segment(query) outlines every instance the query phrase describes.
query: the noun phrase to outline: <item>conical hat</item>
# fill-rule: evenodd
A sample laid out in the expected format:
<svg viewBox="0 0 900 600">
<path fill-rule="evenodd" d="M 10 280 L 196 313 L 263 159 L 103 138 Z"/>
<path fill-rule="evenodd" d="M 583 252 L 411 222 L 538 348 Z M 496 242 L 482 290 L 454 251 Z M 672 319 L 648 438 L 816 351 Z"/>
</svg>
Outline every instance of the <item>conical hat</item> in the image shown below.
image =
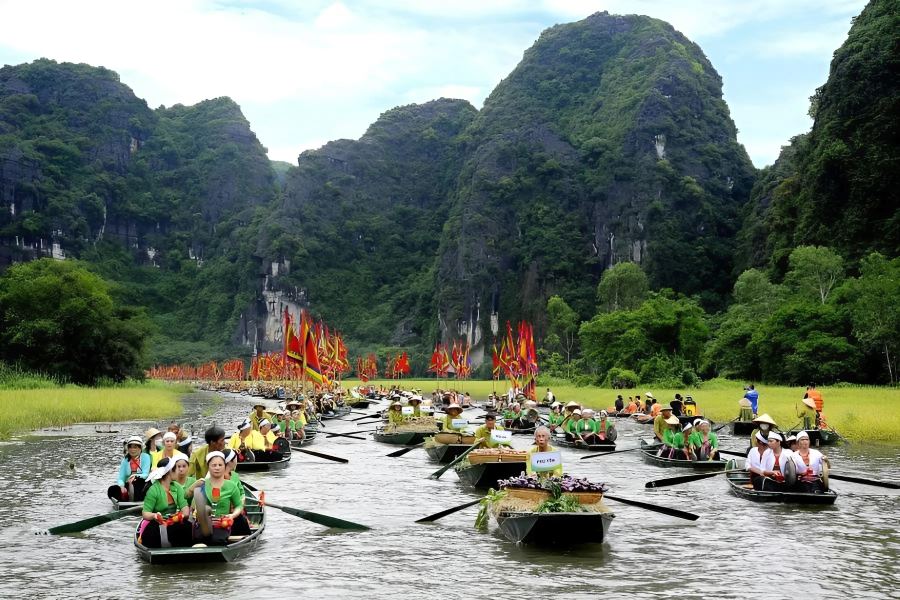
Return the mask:
<svg viewBox="0 0 900 600">
<path fill-rule="evenodd" d="M 753 423 L 763 423 L 775 426 L 776 422 L 766 413 L 763 414 L 752 420 Z"/>
<path fill-rule="evenodd" d="M 752 406 L 751 402 L 746 398 L 741 398 L 739 401 L 739 406 L 741 407 L 748 408 Z"/>
<path fill-rule="evenodd" d="M 816 408 L 814 401 L 810 398 L 804 398 L 802 401 L 804 405 L 805 405 L 810 408 L 815 410 Z"/>
</svg>

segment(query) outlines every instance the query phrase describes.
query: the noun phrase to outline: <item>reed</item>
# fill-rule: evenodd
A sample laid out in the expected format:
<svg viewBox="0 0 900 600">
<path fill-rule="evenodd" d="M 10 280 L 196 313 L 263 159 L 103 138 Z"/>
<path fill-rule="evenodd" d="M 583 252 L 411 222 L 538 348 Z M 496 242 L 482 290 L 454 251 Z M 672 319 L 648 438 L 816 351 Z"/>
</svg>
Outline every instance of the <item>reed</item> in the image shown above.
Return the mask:
<svg viewBox="0 0 900 600">
<path fill-rule="evenodd" d="M 818 388 L 825 400 L 824 413 L 828 424 L 849 440 L 900 444 L 900 387 L 854 386 L 842 384 L 835 386 Z M 617 395 L 621 394 L 624 398 L 649 391 L 660 401 L 667 402 L 673 399 L 676 392 L 684 396 L 692 395 L 703 415 L 719 423 L 724 423 L 738 417 L 738 401 L 744 394 L 742 382 L 715 379 L 704 383 L 701 388 L 679 389 L 668 389 L 649 387 L 632 390 L 619 390 L 588 386 L 579 387 L 568 383 L 557 382 L 549 385 L 558 400 L 564 403 L 573 400 L 585 406 L 597 409 L 611 409 Z M 800 423 L 797 412 L 805 391 L 805 387 L 773 386 L 761 384 L 756 386 L 760 396 L 760 412 L 770 414 L 781 428 L 788 429 Z M 369 383 L 388 386 L 399 383 L 404 389 L 419 388 L 427 394 L 437 387 L 468 391 L 476 402 L 481 402 L 492 391 L 492 382 L 498 394 L 507 391 L 506 382 L 441 380 L 439 384 L 435 379 L 406 379 L 402 380 L 377 380 Z M 538 398 L 543 397 L 548 386 L 543 384 L 538 390 Z M 355 381 L 344 381 L 345 388 L 359 384 Z"/>
<path fill-rule="evenodd" d="M 134 384 L 95 388 L 70 386 L 35 389 L 0 389 L 0 439 L 7 439 L 14 434 L 41 428 L 66 426 L 80 422 L 105 422 L 173 417 L 181 414 L 182 408 L 178 397 L 191 388 L 181 385 L 171 385 L 155 382 L 147 384 Z"/>
</svg>

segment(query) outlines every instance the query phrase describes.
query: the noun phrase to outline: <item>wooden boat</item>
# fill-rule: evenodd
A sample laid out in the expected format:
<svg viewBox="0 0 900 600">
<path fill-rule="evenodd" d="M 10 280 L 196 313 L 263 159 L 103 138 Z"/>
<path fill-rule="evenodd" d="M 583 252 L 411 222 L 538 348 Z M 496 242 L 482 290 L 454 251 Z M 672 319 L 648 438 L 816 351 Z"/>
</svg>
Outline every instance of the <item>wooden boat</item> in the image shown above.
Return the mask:
<svg viewBox="0 0 900 600">
<path fill-rule="evenodd" d="M 110 498 L 114 510 L 123 510 L 137 506 L 143 505 L 143 502 L 120 501 L 114 498 Z"/>
<path fill-rule="evenodd" d="M 659 448 L 659 444 L 651 444 L 642 439 L 640 452 L 645 462 L 662 467 L 677 467 L 693 469 L 697 471 L 720 470 L 724 469 L 727 461 L 723 460 L 699 461 L 694 461 L 683 459 L 676 459 L 657 456 L 656 452 Z"/>
<path fill-rule="evenodd" d="M 776 502 L 798 504 L 823 505 L 834 505 L 838 495 L 832 490 L 821 493 L 766 491 L 755 490 L 750 483 L 749 473 L 744 472 L 726 473 L 730 491 L 737 496 L 749 500 L 759 502 Z M 726 469 L 733 469 L 737 463 L 733 460 L 728 460 Z"/>
<path fill-rule="evenodd" d="M 593 452 L 611 452 L 615 450 L 617 444 L 613 441 L 607 441 L 600 443 L 584 444 L 569 440 L 563 436 L 553 436 L 553 444 L 557 446 L 580 450 L 587 450 Z"/>
<path fill-rule="evenodd" d="M 464 444 L 438 444 L 440 445 L 429 447 L 425 447 L 426 452 L 430 458 L 436 462 L 443 464 L 451 462 L 470 447 L 470 445 Z"/>
<path fill-rule="evenodd" d="M 265 527 L 265 511 L 250 491 L 245 489 L 245 506 L 246 514 L 251 526 L 251 534 L 247 536 L 242 536 L 223 546 L 164 548 L 149 548 L 139 543 L 136 529 L 134 536 L 134 544 L 141 559 L 153 564 L 180 564 L 219 562 L 233 562 L 246 555 L 255 548 Z"/>
<path fill-rule="evenodd" d="M 352 402 L 348 405 L 352 408 L 361 409 L 367 409 L 373 401 L 366 399 L 357 399 Z"/>
<path fill-rule="evenodd" d="M 809 429 L 805 430 L 799 429 L 793 429 L 788 432 L 788 435 L 797 435 L 800 431 L 804 431 L 808 434 L 811 446 L 834 445 L 843 439 L 836 431 L 825 429 Z"/>
<path fill-rule="evenodd" d="M 497 519 L 500 532 L 508 539 L 516 543 L 547 545 L 563 545 L 567 546 L 588 543 L 602 543 L 605 539 L 610 524 L 615 515 L 611 512 L 547 513 L 519 512 L 499 513 Z"/>
<path fill-rule="evenodd" d="M 476 464 L 469 464 L 464 461 L 461 465 L 454 467 L 460 480 L 464 485 L 478 489 L 485 489 L 496 488 L 498 480 L 517 476 L 526 470 L 526 465 L 524 461 L 512 462 L 488 462 Z"/>
<path fill-rule="evenodd" d="M 729 425 L 729 429 L 732 435 L 745 435 L 749 436 L 757 426 L 759 425 L 750 421 L 738 421 L 734 421 Z"/>
<path fill-rule="evenodd" d="M 265 461 L 241 462 L 238 463 L 237 470 L 241 473 L 271 471 L 278 470 L 286 468 L 289 464 L 291 457 L 290 451 L 282 454 L 282 458 L 277 460 Z"/>
<path fill-rule="evenodd" d="M 351 411 L 351 406 L 342 406 L 340 407 L 336 407 L 334 411 L 330 413 L 324 413 L 320 415 L 321 419 L 326 420 L 334 419 L 348 415 Z"/>
<path fill-rule="evenodd" d="M 380 429 L 373 434 L 375 440 L 384 443 L 400 445 L 413 445 L 424 441 L 426 437 L 434 435 L 434 432 L 428 432 L 408 431 L 391 433 L 387 433 Z"/>
</svg>

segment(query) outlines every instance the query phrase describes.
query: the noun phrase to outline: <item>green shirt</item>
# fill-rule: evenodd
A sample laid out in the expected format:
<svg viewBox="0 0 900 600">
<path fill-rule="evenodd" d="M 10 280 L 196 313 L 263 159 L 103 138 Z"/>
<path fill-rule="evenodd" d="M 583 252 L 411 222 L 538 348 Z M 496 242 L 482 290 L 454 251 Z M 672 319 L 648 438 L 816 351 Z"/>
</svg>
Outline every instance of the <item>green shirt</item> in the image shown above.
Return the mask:
<svg viewBox="0 0 900 600">
<path fill-rule="evenodd" d="M 484 446 L 490 448 L 496 448 L 502 445 L 507 447 L 511 445 L 509 442 L 492 442 L 490 431 L 484 424 L 476 429 L 475 434 L 476 439 L 481 439 Z M 500 431 L 504 430 L 503 426 L 495 425 L 494 429 Z"/>
<path fill-rule="evenodd" d="M 145 496 L 143 503 L 143 511 L 153 513 L 160 513 L 167 518 L 179 510 L 187 506 L 184 490 L 181 485 L 174 481 L 170 482 L 170 493 L 174 502 L 169 503 L 165 488 L 159 481 L 155 481 L 151 486 Z"/>
<path fill-rule="evenodd" d="M 209 480 L 204 483 L 203 488 L 207 503 L 212 509 L 212 517 L 221 517 L 229 514 L 237 508 L 243 507 L 243 492 L 240 485 L 236 484 L 233 480 L 225 480 L 221 488 L 218 502 L 213 502 L 213 490 Z"/>
<path fill-rule="evenodd" d="M 560 425 L 565 419 L 565 415 L 553 413 L 551 412 L 548 416 L 549 423 L 556 426 Z"/>
<path fill-rule="evenodd" d="M 464 431 L 464 427 L 455 428 L 451 425 L 453 420 L 463 418 L 459 416 L 454 417 L 450 415 L 445 415 L 442 422 L 443 424 L 443 431 L 452 432 L 460 432 Z"/>
<path fill-rule="evenodd" d="M 694 447 L 700 448 L 703 444 L 702 436 L 700 432 L 693 432 L 688 439 L 690 445 Z M 714 432 L 710 431 L 708 435 L 708 439 L 712 448 L 717 450 L 718 444 L 717 436 Z"/>
<path fill-rule="evenodd" d="M 663 443 L 668 446 L 673 447 L 677 447 L 676 442 L 675 435 L 681 435 L 680 432 L 676 434 L 677 433 L 670 429 L 663 430 Z"/>
<path fill-rule="evenodd" d="M 685 447 L 685 436 L 683 432 L 675 432 L 670 436 L 671 442 L 667 444 L 675 448 L 680 449 Z"/>
<path fill-rule="evenodd" d="M 587 419 L 583 418 L 576 422 L 575 422 L 570 432 L 577 435 L 582 435 L 586 433 L 598 433 L 598 424 L 592 419 Z"/>
</svg>

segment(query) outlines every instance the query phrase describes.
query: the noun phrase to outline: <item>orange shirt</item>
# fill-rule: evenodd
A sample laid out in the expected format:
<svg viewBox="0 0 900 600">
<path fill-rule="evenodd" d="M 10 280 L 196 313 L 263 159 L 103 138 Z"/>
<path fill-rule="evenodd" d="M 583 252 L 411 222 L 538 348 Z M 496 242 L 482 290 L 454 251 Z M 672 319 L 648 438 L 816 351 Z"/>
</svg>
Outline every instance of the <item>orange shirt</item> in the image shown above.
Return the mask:
<svg viewBox="0 0 900 600">
<path fill-rule="evenodd" d="M 660 412 L 661 410 L 661 406 L 659 403 L 654 403 L 652 406 L 650 415 L 656 417 Z"/>
</svg>

